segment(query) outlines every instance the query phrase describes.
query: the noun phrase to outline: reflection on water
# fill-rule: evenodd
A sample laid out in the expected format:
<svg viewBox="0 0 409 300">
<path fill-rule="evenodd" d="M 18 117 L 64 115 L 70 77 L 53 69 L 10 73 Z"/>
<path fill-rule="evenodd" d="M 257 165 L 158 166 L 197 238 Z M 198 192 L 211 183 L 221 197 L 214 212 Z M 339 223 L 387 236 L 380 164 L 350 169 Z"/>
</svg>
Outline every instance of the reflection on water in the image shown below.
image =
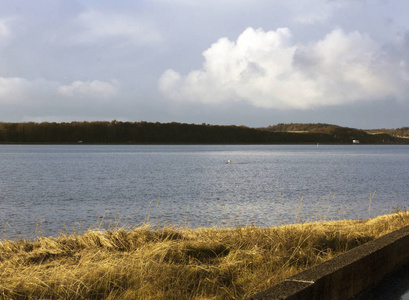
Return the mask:
<svg viewBox="0 0 409 300">
<path fill-rule="evenodd" d="M 104 146 L 72 145 L 56 146 L 0 145 L 0 229 L 8 236 L 16 235 L 29 236 L 41 229 L 45 235 L 97 226 L 104 228 L 120 220 L 123 225 L 134 226 L 147 221 L 155 225 L 171 224 L 176 225 L 186 224 L 192 227 L 211 226 L 231 226 L 251 224 L 259 226 L 268 226 L 313 220 L 353 218 L 365 218 L 385 213 L 398 206 L 405 207 L 409 201 L 407 184 L 409 167 L 409 146 L 371 146 L 359 145 L 337 146 L 294 145 L 244 146 L 219 145 L 205 146 Z M 228 159 L 238 164 L 226 164 Z M 375 192 L 372 202 L 369 196 Z"/>
</svg>

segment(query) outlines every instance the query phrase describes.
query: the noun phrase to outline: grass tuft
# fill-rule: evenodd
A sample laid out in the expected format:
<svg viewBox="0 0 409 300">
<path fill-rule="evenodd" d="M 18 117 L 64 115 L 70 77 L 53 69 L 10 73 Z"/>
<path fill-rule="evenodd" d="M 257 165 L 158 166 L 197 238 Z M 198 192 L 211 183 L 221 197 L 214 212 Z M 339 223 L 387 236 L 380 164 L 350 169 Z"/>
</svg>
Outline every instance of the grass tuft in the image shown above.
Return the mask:
<svg viewBox="0 0 409 300">
<path fill-rule="evenodd" d="M 185 229 L 170 227 L 154 229 L 146 225 L 133 229 L 127 230 L 120 228 L 107 231 L 90 230 L 82 234 L 66 234 L 59 237 L 40 237 L 32 241 L 26 240 L 0 240 L 0 299 L 240 299 L 273 285 L 307 268 L 325 261 L 373 239 L 403 227 L 409 224 L 409 212 L 400 212 L 363 221 L 346 221 L 316 222 L 267 228 L 253 227 Z"/>
</svg>

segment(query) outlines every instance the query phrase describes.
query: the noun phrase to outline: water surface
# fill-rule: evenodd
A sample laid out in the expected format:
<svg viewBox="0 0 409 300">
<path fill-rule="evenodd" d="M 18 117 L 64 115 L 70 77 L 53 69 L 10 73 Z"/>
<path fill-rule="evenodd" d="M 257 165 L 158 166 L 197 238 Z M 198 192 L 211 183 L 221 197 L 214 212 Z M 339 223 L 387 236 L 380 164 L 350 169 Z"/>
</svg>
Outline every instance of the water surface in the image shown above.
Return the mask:
<svg viewBox="0 0 409 300">
<path fill-rule="evenodd" d="M 134 226 L 147 221 L 155 225 L 169 224 L 178 225 L 187 224 L 192 227 L 249 225 L 268 226 L 313 220 L 366 218 L 386 213 L 397 207 L 406 207 L 409 202 L 408 172 L 409 168 L 409 146 L 387 146 L 347 145 L 343 146 L 315 145 L 253 145 L 243 146 L 221 145 L 180 146 L 146 145 L 112 146 L 70 145 L 0 145 L 0 226 L 4 236 L 32 236 L 36 229 L 46 235 L 56 235 L 65 230 L 69 232 L 79 228 L 85 231 L 90 225 L 105 227 L 120 220 L 122 225 Z M 225 164 L 229 159 L 238 164 Z"/>
</svg>

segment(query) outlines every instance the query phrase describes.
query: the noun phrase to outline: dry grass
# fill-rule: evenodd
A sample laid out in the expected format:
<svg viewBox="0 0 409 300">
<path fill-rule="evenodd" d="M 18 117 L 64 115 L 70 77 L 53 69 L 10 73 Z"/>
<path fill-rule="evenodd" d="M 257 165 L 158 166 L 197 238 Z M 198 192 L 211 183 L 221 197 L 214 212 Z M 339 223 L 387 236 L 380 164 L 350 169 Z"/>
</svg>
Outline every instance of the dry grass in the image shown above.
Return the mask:
<svg viewBox="0 0 409 300">
<path fill-rule="evenodd" d="M 111 232 L 89 231 L 84 234 L 75 234 L 52 238 L 41 237 L 33 241 L 22 240 L 14 241 L 0 241 L 0 298 L 5 299 L 241 299 L 281 281 L 285 278 L 346 251 L 361 244 L 409 224 L 409 212 L 401 212 L 364 221 L 352 221 L 322 222 L 266 228 L 250 227 L 242 227 L 227 229 L 208 228 L 204 229 L 179 229 L 169 227 L 157 230 L 144 226 L 131 230 L 118 229 Z"/>
</svg>

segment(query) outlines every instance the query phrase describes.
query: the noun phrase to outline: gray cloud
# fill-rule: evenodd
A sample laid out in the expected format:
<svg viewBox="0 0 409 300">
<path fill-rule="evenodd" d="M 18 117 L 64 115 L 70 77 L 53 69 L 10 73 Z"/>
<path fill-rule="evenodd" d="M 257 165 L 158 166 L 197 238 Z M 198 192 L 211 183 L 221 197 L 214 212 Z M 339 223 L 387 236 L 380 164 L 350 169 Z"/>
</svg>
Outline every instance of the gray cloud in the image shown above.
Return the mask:
<svg viewBox="0 0 409 300">
<path fill-rule="evenodd" d="M 332 109 L 339 111 L 339 119 L 348 118 L 346 110 L 363 105 L 376 116 L 379 104 L 387 102 L 398 112 L 405 109 L 408 75 L 408 25 L 407 14 L 409 2 L 401 0 L 372 2 L 349 0 L 336 1 L 318 0 L 266 0 L 244 1 L 128 0 L 114 1 L 62 0 L 12 1 L 0 0 L 0 121 L 31 120 L 107 119 L 248 124 L 260 126 L 282 121 L 293 122 L 301 120 L 322 121 Z M 387 118 L 392 125 L 401 115 Z"/>
</svg>

